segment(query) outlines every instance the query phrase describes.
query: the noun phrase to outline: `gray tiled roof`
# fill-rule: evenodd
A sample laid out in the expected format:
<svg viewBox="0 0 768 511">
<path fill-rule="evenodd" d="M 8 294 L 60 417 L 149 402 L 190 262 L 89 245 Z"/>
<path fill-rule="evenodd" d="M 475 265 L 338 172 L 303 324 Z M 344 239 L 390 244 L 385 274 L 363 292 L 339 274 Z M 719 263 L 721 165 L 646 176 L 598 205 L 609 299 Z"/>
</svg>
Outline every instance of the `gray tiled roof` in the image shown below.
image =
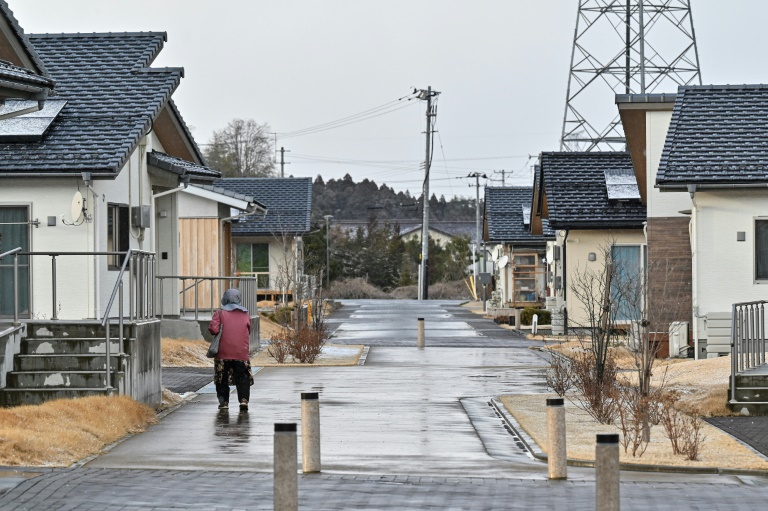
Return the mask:
<svg viewBox="0 0 768 511">
<path fill-rule="evenodd" d="M 638 200 L 615 201 L 608 199 L 605 178 L 606 169 L 633 170 L 632 163 L 628 152 L 546 152 L 540 154 L 541 182 L 547 198 L 548 218 L 551 228 L 640 228 L 646 217 L 646 207 Z"/>
<path fill-rule="evenodd" d="M 23 175 L 35 172 L 55 174 L 79 173 L 83 171 L 93 172 L 95 177 L 116 175 L 140 140 L 150 129 L 154 119 L 167 103 L 183 76 L 183 68 L 148 68 L 165 41 L 165 33 L 141 33 L 75 34 L 55 34 L 29 35 L 30 40 L 43 60 L 56 83 L 57 99 L 67 99 L 67 104 L 52 125 L 42 143 L 0 143 L 0 174 Z"/>
<path fill-rule="evenodd" d="M 310 229 L 310 219 L 312 195 L 312 178 L 225 178 L 214 182 L 215 186 L 250 196 L 267 208 L 267 214 L 263 219 L 260 215 L 232 223 L 232 233 L 237 236 L 269 236 L 286 234 L 294 235 L 307 233 Z"/>
<path fill-rule="evenodd" d="M 188 175 L 194 179 L 200 179 L 206 181 L 212 181 L 221 177 L 220 172 L 201 165 L 196 164 L 155 150 L 147 154 L 147 160 L 149 164 L 167 171 L 180 175 Z"/>
<path fill-rule="evenodd" d="M 19 24 L 5 0 L 0 0 L 0 12 L 7 22 L 9 26 L 16 36 L 16 38 L 21 45 L 23 50 L 34 64 L 39 75 L 47 79 L 51 78 L 46 67 L 35 48 L 30 42 L 27 36 Z"/>
<path fill-rule="evenodd" d="M 766 184 L 768 178 L 768 85 L 711 85 L 707 86 L 685 86 L 679 88 L 657 176 L 657 185 L 664 187 L 684 187 L 688 184 L 714 185 L 731 184 Z"/>
<path fill-rule="evenodd" d="M 10 86 L 21 87 L 32 87 L 53 88 L 54 82 L 50 79 L 33 73 L 25 68 L 20 67 L 4 60 L 0 60 L 0 79 L 4 82 L 10 82 Z"/>
<path fill-rule="evenodd" d="M 523 208 L 531 206 L 533 187 L 487 187 L 485 191 L 485 215 L 488 232 L 488 241 L 493 242 L 526 243 L 543 243 L 548 239 L 554 239 L 553 233 L 547 228 L 544 235 L 535 235 L 530 232 L 530 226 L 524 224 Z"/>
</svg>

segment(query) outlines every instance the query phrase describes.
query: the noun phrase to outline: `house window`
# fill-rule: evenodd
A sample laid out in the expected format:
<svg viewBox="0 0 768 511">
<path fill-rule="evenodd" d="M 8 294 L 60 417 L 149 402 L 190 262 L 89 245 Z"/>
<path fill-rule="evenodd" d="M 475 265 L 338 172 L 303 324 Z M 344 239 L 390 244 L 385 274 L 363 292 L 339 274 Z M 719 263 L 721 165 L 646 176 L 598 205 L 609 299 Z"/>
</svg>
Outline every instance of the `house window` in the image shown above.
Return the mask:
<svg viewBox="0 0 768 511">
<path fill-rule="evenodd" d="M 768 219 L 759 219 L 755 221 L 755 280 L 768 280 Z"/>
<path fill-rule="evenodd" d="M 107 209 L 107 251 L 112 252 L 127 252 L 130 246 L 129 225 L 129 210 L 128 206 L 115 204 L 108 204 Z M 108 258 L 108 268 L 111 270 L 118 270 L 122 265 L 125 256 L 111 255 Z"/>
<path fill-rule="evenodd" d="M 269 260 L 269 243 L 254 243 L 250 244 L 237 244 L 237 272 L 241 275 L 257 275 L 257 284 L 259 288 L 269 288 L 269 273 L 270 269 Z"/>
<path fill-rule="evenodd" d="M 621 322 L 632 321 L 637 321 L 641 319 L 644 292 L 645 268 L 647 264 L 647 247 L 643 245 L 613 245 L 610 250 L 613 263 L 614 273 L 611 283 L 611 293 L 614 306 L 613 312 L 615 321 Z"/>
<path fill-rule="evenodd" d="M 25 206 L 0 206 L 0 253 L 6 252 L 19 247 L 24 252 L 30 251 L 30 236 L 29 209 Z M 14 256 L 8 256 L 0 260 L 0 317 L 12 317 L 14 312 Z M 29 293 L 30 285 L 30 266 L 31 260 L 28 255 L 17 256 L 18 270 L 18 312 L 25 317 L 30 314 L 29 308 L 30 298 Z"/>
</svg>

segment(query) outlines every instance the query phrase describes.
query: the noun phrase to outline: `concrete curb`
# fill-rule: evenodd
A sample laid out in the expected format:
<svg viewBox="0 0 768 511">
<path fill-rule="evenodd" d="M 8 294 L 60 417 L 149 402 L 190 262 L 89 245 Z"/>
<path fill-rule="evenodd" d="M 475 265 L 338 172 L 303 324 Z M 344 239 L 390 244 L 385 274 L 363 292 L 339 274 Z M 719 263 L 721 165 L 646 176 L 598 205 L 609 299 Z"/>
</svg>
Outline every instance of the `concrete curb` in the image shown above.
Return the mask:
<svg viewBox="0 0 768 511">
<path fill-rule="evenodd" d="M 642 472 L 669 473 L 694 474 L 748 476 L 768 477 L 768 470 L 737 469 L 714 467 L 683 467 L 662 465 L 619 463 L 620 470 Z M 491 403 L 501 417 L 520 439 L 535 459 L 547 463 L 548 457 L 535 442 L 531 437 L 527 435 L 519 424 L 498 399 L 494 398 Z M 594 468 L 595 461 L 581 460 L 567 458 L 567 466 Z"/>
</svg>

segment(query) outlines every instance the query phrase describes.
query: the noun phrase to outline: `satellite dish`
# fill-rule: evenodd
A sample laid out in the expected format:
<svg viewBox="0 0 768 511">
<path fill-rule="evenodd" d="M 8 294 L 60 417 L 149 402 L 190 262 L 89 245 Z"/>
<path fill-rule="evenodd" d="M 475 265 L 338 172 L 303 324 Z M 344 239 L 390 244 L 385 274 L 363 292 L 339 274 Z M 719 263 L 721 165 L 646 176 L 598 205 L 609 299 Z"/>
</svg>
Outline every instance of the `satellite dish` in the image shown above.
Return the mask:
<svg viewBox="0 0 768 511">
<path fill-rule="evenodd" d="M 492 261 L 496 264 L 499 260 L 501 256 L 500 251 L 494 251 L 492 254 Z"/>
<path fill-rule="evenodd" d="M 508 264 L 509 260 L 508 256 L 503 256 L 499 259 L 498 264 L 499 268 L 503 268 Z"/>
<path fill-rule="evenodd" d="M 70 213 L 71 217 L 71 221 L 74 223 L 78 221 L 83 213 L 83 197 L 79 190 L 75 192 L 75 193 L 72 199 Z"/>
</svg>

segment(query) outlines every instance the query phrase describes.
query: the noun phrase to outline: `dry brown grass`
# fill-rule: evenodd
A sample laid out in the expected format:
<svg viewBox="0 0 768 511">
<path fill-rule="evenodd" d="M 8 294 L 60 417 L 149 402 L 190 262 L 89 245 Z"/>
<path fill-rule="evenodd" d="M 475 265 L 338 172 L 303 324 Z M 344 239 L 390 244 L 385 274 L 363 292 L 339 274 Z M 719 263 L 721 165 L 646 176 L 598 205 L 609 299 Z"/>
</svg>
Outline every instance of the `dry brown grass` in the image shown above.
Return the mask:
<svg viewBox="0 0 768 511">
<path fill-rule="evenodd" d="M 212 367 L 213 363 L 212 359 L 207 358 L 206 355 L 209 345 L 207 341 L 199 340 L 195 341 L 191 340 L 163 338 L 161 342 L 162 352 L 162 365 L 165 367 Z"/>
<path fill-rule="evenodd" d="M 149 407 L 124 396 L 90 397 L 76 399 L 65 399 L 48 402 L 41 405 L 31 405 L 0 409 L 0 465 L 15 466 L 68 466 L 77 461 L 100 452 L 103 448 L 128 434 L 142 431 L 155 420 L 155 411 Z"/>
<path fill-rule="evenodd" d="M 651 426 L 651 441 L 643 457 L 634 458 L 621 449 L 620 458 L 622 462 L 631 463 L 699 467 L 711 467 L 767 470 L 768 461 L 724 432 L 708 424 L 703 424 L 703 432 L 706 437 L 704 441 L 699 461 L 688 461 L 682 456 L 672 454 L 671 446 L 662 426 Z M 570 402 L 566 400 L 567 457 L 576 459 L 594 460 L 595 452 L 595 434 L 600 433 L 622 433 L 616 425 L 600 425 L 585 412 Z M 510 413 L 543 451 L 547 451 L 546 398 L 556 396 L 545 394 L 536 395 L 516 395 L 502 396 L 501 401 Z"/>
</svg>

